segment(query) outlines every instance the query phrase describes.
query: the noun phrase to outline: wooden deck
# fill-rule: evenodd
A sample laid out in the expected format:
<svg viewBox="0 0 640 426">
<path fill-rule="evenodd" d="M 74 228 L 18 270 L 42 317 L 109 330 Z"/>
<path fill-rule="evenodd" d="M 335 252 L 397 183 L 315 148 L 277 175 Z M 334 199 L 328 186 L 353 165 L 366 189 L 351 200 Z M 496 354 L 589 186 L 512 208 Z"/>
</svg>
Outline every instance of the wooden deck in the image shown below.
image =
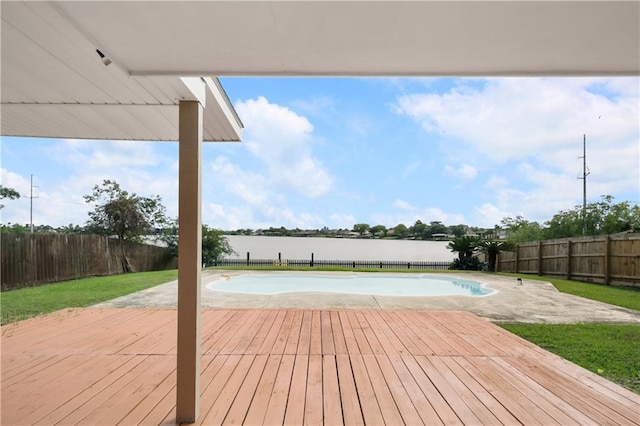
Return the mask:
<svg viewBox="0 0 640 426">
<path fill-rule="evenodd" d="M 203 310 L 202 323 L 201 424 L 410 424 L 564 424 L 640 424 L 640 396 L 551 354 L 471 314 L 458 312 L 323 310 Z M 3 425 L 36 424 L 132 424 L 175 424 L 176 311 L 172 309 L 102 309 L 92 308 L 58 312 L 2 328 L 1 420 Z"/>
</svg>

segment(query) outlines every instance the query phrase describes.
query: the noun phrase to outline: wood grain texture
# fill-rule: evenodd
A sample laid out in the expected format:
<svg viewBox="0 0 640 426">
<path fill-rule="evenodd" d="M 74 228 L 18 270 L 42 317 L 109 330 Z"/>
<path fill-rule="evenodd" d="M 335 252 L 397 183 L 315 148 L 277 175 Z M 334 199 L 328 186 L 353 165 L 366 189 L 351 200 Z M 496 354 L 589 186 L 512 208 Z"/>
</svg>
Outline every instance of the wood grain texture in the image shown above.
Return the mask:
<svg viewBox="0 0 640 426">
<path fill-rule="evenodd" d="M 353 310 L 210 310 L 202 312 L 201 411 L 197 424 L 328 424 L 490 424 L 605 424 L 640 425 L 640 396 L 547 352 L 472 314 L 460 312 Z M 2 327 L 1 424 L 175 424 L 176 311 L 172 309 L 107 309 L 88 308 L 61 311 Z"/>
</svg>

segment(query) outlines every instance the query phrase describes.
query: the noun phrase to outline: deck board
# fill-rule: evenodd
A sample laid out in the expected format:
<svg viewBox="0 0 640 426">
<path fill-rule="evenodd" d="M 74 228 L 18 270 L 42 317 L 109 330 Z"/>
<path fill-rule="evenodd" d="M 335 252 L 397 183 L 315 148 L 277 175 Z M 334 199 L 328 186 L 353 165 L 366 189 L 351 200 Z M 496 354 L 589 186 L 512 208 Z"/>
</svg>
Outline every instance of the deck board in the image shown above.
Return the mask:
<svg viewBox="0 0 640 426">
<path fill-rule="evenodd" d="M 202 311 L 201 412 L 197 424 L 454 424 L 605 424 L 640 425 L 640 396 L 554 355 L 472 314 L 457 312 L 357 310 L 258 310 L 206 309 Z M 89 308 L 62 311 L 2 327 L 1 424 L 175 424 L 176 317 L 175 309 Z"/>
<path fill-rule="evenodd" d="M 286 354 L 282 356 L 273 388 L 264 417 L 263 424 L 271 425 L 274 424 L 283 424 L 289 395 L 290 384 L 294 366 L 295 359 L 295 355 Z M 262 424 L 258 422 L 257 424 Z"/>
</svg>

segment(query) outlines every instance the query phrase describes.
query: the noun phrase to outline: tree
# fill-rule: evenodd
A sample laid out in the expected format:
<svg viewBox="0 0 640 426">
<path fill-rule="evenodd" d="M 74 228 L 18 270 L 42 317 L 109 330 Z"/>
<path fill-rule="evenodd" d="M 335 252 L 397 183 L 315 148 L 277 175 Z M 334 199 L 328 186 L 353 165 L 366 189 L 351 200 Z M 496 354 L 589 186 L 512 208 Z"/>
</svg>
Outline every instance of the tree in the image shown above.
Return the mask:
<svg viewBox="0 0 640 426">
<path fill-rule="evenodd" d="M 370 230 L 374 237 L 384 237 L 386 233 L 387 230 L 385 226 L 383 225 L 376 225 L 372 227 L 371 226 Z"/>
<path fill-rule="evenodd" d="M 396 238 L 405 238 L 408 232 L 408 228 L 403 224 L 397 224 L 393 229 L 393 236 Z"/>
<path fill-rule="evenodd" d="M 20 193 L 12 188 L 6 187 L 2 185 L 0 185 L 0 199 L 6 199 L 4 198 L 13 199 L 19 199 L 20 197 Z"/>
<path fill-rule="evenodd" d="M 509 251 L 513 249 L 513 244 L 507 241 L 501 241 L 483 240 L 478 243 L 478 250 L 486 254 L 488 258 L 488 263 L 487 268 L 488 272 L 495 272 L 498 254 L 502 251 Z"/>
<path fill-rule="evenodd" d="M 212 266 L 226 255 L 236 254 L 221 230 L 210 228 L 206 225 L 202 225 L 202 261 L 205 266 Z M 163 242 L 167 247 L 170 253 L 174 256 L 179 256 L 179 231 L 177 219 L 170 219 L 166 227 L 161 230 L 159 236 L 159 240 Z"/>
<path fill-rule="evenodd" d="M 56 232 L 62 233 L 65 234 L 81 234 L 85 232 L 85 228 L 78 225 L 75 225 L 71 223 L 70 224 L 62 226 L 56 228 Z"/>
<path fill-rule="evenodd" d="M 361 235 L 369 231 L 371 229 L 370 228 L 369 224 L 363 223 L 358 223 L 353 226 L 353 232 L 356 232 L 360 234 Z"/>
<path fill-rule="evenodd" d="M 157 236 L 158 241 L 162 242 L 166 246 L 168 250 L 171 255 L 177 257 L 178 255 L 178 218 L 172 219 L 168 218 L 163 228 L 159 229 Z"/>
<path fill-rule="evenodd" d="M 458 258 L 461 260 L 466 257 L 472 257 L 478 245 L 479 239 L 475 237 L 464 236 L 462 237 L 455 238 L 448 242 L 447 246 L 453 253 L 458 253 Z"/>
<path fill-rule="evenodd" d="M 515 218 L 509 217 L 502 218 L 501 222 L 507 233 L 507 239 L 510 243 L 514 244 L 522 242 L 544 240 L 543 229 L 537 222 L 529 222 L 520 215 Z"/>
<path fill-rule="evenodd" d="M 463 237 L 455 238 L 449 242 L 447 246 L 453 253 L 458 252 L 458 258 L 454 260 L 450 266 L 450 269 L 465 270 L 482 270 L 484 267 L 484 263 L 473 254 L 477 251 L 479 241 L 478 237 L 464 236 Z"/>
<path fill-rule="evenodd" d="M 430 238 L 435 234 L 447 234 L 448 230 L 448 227 L 441 222 L 439 221 L 431 221 L 429 226 L 427 230 L 426 231 L 426 237 Z"/>
<path fill-rule="evenodd" d="M 456 237 L 461 237 L 465 235 L 468 226 L 461 224 L 457 225 L 453 225 L 448 227 L 448 232 Z"/>
<path fill-rule="evenodd" d="M 83 196 L 86 202 L 94 205 L 94 210 L 89 213 L 90 220 L 86 223 L 89 231 L 100 235 L 117 236 L 120 242 L 123 269 L 124 273 L 131 271 L 129 263 L 125 256 L 123 241 L 127 240 L 139 242 L 142 236 L 154 234 L 156 228 L 162 228 L 168 221 L 159 195 L 152 197 L 143 197 L 123 190 L 117 182 L 105 179 L 101 185 L 95 185 L 91 194 Z"/>
<path fill-rule="evenodd" d="M 207 225 L 203 225 L 202 230 L 202 261 L 205 266 L 213 266 L 226 255 L 236 254 L 230 245 L 226 237 L 222 233 L 222 231 L 208 227 Z"/>
<path fill-rule="evenodd" d="M 14 224 L 9 223 L 6 225 L 2 224 L 1 226 L 0 224 L 0 231 L 4 233 L 18 233 L 20 234 L 27 233 L 29 229 L 28 224 L 26 225 Z"/>
<path fill-rule="evenodd" d="M 582 206 L 575 206 L 573 210 L 559 211 L 552 219 L 545 223 L 544 237 L 549 239 L 581 236 L 586 233 L 586 235 L 597 235 L 610 234 L 628 231 L 640 231 L 640 208 L 637 204 L 632 206 L 628 201 L 613 204 L 614 196 L 604 195 L 601 201 L 588 203 L 583 214 Z"/>
<path fill-rule="evenodd" d="M 15 199 L 19 199 L 21 194 L 12 188 L 6 187 L 2 185 L 0 185 L 0 199 L 5 199 L 5 198 L 14 200 Z M 0 203 L 0 209 L 4 208 L 4 205 Z"/>
<path fill-rule="evenodd" d="M 417 220 L 414 224 L 413 226 L 409 227 L 408 232 L 408 234 L 412 236 L 417 239 L 423 239 L 425 236 L 427 229 L 427 225 L 422 222 L 421 220 Z"/>
</svg>

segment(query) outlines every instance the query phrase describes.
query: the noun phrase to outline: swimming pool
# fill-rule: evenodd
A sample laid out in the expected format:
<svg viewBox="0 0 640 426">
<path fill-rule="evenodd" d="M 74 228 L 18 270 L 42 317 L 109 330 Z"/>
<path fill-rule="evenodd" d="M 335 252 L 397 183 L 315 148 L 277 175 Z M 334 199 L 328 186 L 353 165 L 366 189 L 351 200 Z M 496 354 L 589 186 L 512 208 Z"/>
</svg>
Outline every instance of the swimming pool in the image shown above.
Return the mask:
<svg viewBox="0 0 640 426">
<path fill-rule="evenodd" d="M 496 290 L 488 289 L 480 282 L 453 277 L 428 275 L 389 275 L 385 274 L 357 275 L 294 275 L 272 274 L 264 275 L 253 274 L 249 275 L 225 275 L 206 286 L 209 290 L 225 292 L 242 293 L 268 295 L 295 292 L 322 292 L 387 296 L 451 296 L 458 295 L 479 297 L 493 294 Z"/>
</svg>

